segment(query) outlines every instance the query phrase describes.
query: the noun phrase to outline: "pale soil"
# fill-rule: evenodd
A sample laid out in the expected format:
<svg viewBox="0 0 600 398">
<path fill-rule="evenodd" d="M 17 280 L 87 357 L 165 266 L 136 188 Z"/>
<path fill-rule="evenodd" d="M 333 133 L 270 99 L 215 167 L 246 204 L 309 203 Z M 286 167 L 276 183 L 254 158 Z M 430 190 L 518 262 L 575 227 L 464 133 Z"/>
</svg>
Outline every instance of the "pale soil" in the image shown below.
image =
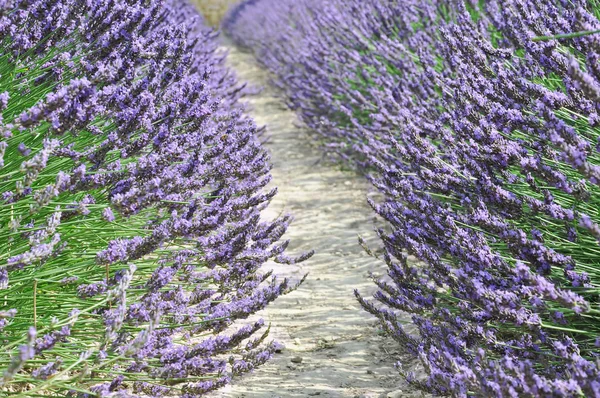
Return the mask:
<svg viewBox="0 0 600 398">
<path fill-rule="evenodd" d="M 296 291 L 279 299 L 259 315 L 272 324 L 271 336 L 285 345 L 285 349 L 271 361 L 253 373 L 238 379 L 230 386 L 216 393 L 210 397 L 380 397 L 395 396 L 409 397 L 421 395 L 409 389 L 394 368 L 394 363 L 402 358 L 395 343 L 379 334 L 373 317 L 361 309 L 353 294 L 355 288 L 368 297 L 375 289 L 368 276 L 369 272 L 385 274 L 385 264 L 367 255 L 357 243 L 357 235 L 363 236 L 372 247 L 379 247 L 374 231 L 377 221 L 365 200 L 370 188 L 364 177 L 323 161 L 321 150 L 311 145 L 311 140 L 297 125 L 295 114 L 284 107 L 284 103 L 267 84 L 268 74 L 255 63 L 252 56 L 230 46 L 229 64 L 241 80 L 253 86 L 266 87 L 261 93 L 248 98 L 249 112 L 259 125 L 267 125 L 267 146 L 272 156 L 274 183 L 280 191 L 265 214 L 267 218 L 277 217 L 281 213 L 292 213 L 295 219 L 286 236 L 291 241 L 289 252 L 294 254 L 315 248 L 316 256 L 298 266 L 269 265 L 279 274 L 297 279 L 309 272 L 308 280 Z"/>
<path fill-rule="evenodd" d="M 195 4 L 198 9 L 203 15 L 205 19 L 205 22 L 212 26 L 218 26 L 220 22 L 223 18 L 228 10 L 235 4 L 240 2 L 242 0 L 192 0 L 192 3 Z"/>
</svg>

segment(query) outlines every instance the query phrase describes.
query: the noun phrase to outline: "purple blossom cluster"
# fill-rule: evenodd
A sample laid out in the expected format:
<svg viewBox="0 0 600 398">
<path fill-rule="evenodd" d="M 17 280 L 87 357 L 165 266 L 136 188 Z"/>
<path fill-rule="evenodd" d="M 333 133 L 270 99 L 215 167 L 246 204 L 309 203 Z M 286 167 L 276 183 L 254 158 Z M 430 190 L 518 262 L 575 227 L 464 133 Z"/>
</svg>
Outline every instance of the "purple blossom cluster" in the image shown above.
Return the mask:
<svg viewBox="0 0 600 398">
<path fill-rule="evenodd" d="M 229 35 L 274 74 L 274 84 L 327 151 L 363 170 L 385 199 L 369 204 L 389 225 L 379 231 L 389 272 L 387 278 L 375 281 L 379 289 L 372 301 L 355 294 L 365 310 L 378 317 L 384 330 L 424 365 L 425 375 L 401 369 L 411 383 L 436 395 L 502 397 L 600 397 L 600 316 L 597 293 L 600 282 L 600 129 L 600 68 L 600 40 L 592 32 L 600 30 L 600 6 L 595 1 L 517 0 L 476 2 L 344 0 L 250 0 L 233 9 L 223 24 Z M 413 327 L 406 328 L 407 313 L 411 316 Z"/>
<path fill-rule="evenodd" d="M 0 343 L 2 362 L 8 364 L 0 381 L 0 391 L 20 391 L 27 396 L 166 396 L 178 391 L 182 397 L 197 397 L 264 363 L 275 349 L 265 336 L 253 338 L 264 327 L 261 321 L 232 332 L 230 327 L 296 287 L 299 282 L 280 280 L 258 269 L 269 260 L 284 264 L 307 259 L 311 252 L 295 258 L 284 253 L 289 242 L 281 241 L 291 218 L 263 221 L 260 215 L 276 192 L 264 189 L 271 179 L 269 157 L 257 138 L 257 128 L 238 103 L 243 89 L 223 64 L 214 32 L 204 27 L 195 9 L 184 0 L 145 1 L 121 0 L 11 0 L 0 3 L 0 111 L 0 219 L 4 227 L 0 235 L 0 288 L 4 297 L 0 311 Z"/>
</svg>

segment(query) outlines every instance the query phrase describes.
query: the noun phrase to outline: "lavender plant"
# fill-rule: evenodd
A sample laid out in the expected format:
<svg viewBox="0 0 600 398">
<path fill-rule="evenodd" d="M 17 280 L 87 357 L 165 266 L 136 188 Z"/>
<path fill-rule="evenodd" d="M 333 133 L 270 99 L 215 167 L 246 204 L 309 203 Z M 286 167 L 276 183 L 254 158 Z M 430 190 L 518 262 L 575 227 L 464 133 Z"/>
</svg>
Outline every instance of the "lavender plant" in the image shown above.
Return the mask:
<svg viewBox="0 0 600 398">
<path fill-rule="evenodd" d="M 294 259 L 285 254 L 287 241 L 280 241 L 291 218 L 263 222 L 259 215 L 276 192 L 263 189 L 270 180 L 268 156 L 256 138 L 256 127 L 237 102 L 242 90 L 216 53 L 216 34 L 203 27 L 195 9 L 184 1 L 96 1 L 14 0 L 0 4 L 0 106 L 2 114 L 0 140 L 0 218 L 3 227 L 0 233 L 0 365 L 2 394 L 18 397 L 51 396 L 199 396 L 229 382 L 232 377 L 250 371 L 268 360 L 274 350 L 262 321 L 231 329 L 236 320 L 248 317 L 299 284 L 277 278 L 258 269 L 268 260 L 286 264 L 310 257 L 311 252 Z"/>
<path fill-rule="evenodd" d="M 224 25 L 239 43 L 255 52 L 258 60 L 271 70 L 286 99 L 329 151 L 364 170 L 386 199 L 371 206 L 387 221 L 390 229 L 380 230 L 390 277 L 375 281 L 379 288 L 373 301 L 356 294 L 365 309 L 379 318 L 385 331 L 424 364 L 426 375 L 415 375 L 399 366 L 409 382 L 436 395 L 546 397 L 600 396 L 600 372 L 598 366 L 600 315 L 598 304 L 600 221 L 600 161 L 598 37 L 600 6 L 594 1 L 540 1 L 434 2 L 323 1 L 284 2 L 284 6 L 274 7 L 266 0 L 241 6 Z M 399 313 L 410 313 L 416 332 L 408 332 Z M 410 254 L 421 262 L 407 261 Z"/>
</svg>

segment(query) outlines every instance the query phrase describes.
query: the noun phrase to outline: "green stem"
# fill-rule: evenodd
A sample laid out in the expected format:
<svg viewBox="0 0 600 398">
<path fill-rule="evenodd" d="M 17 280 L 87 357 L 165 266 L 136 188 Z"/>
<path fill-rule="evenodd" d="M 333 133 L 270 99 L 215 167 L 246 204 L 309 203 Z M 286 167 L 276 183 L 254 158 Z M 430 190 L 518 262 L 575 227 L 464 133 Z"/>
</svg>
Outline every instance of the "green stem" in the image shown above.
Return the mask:
<svg viewBox="0 0 600 398">
<path fill-rule="evenodd" d="M 591 30 L 575 32 L 548 36 L 541 36 L 533 37 L 531 40 L 535 42 L 544 41 L 575 38 L 600 33 L 600 29 L 598 30 Z"/>
</svg>

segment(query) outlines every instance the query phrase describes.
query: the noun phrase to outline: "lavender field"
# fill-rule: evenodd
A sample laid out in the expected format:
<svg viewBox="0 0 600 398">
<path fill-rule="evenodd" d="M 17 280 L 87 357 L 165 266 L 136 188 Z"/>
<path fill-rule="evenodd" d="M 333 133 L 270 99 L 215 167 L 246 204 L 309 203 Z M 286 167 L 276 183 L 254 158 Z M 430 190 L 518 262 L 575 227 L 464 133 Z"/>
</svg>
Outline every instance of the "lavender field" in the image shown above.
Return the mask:
<svg viewBox="0 0 600 398">
<path fill-rule="evenodd" d="M 248 0 L 232 1 L 219 29 L 213 27 L 217 2 L 199 4 L 183 0 L 0 0 L 0 324 L 0 397 L 313 397 L 391 398 L 406 397 L 600 397 L 600 3 L 595 0 Z M 199 11 L 212 10 L 208 21 Z"/>
</svg>

